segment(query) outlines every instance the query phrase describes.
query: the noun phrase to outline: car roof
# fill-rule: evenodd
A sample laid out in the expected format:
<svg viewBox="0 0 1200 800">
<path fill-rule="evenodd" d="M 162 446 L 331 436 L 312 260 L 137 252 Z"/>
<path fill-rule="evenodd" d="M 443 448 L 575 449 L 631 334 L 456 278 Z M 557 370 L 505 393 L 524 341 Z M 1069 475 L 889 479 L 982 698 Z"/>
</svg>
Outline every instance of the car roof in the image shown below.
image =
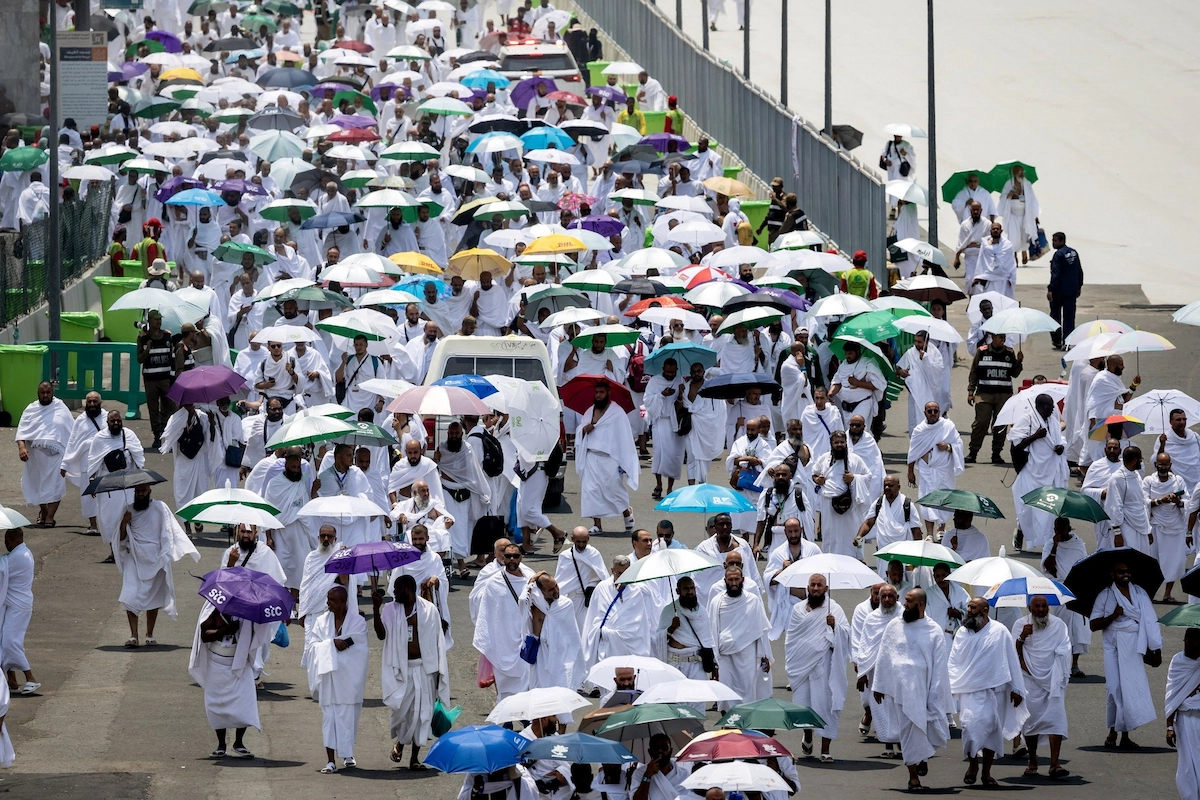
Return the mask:
<svg viewBox="0 0 1200 800">
<path fill-rule="evenodd" d="M 503 47 L 500 51 L 500 56 L 511 55 L 518 55 L 525 56 L 541 54 L 561 54 L 569 52 L 565 46 L 545 43 L 533 45 L 516 45 Z"/>
</svg>

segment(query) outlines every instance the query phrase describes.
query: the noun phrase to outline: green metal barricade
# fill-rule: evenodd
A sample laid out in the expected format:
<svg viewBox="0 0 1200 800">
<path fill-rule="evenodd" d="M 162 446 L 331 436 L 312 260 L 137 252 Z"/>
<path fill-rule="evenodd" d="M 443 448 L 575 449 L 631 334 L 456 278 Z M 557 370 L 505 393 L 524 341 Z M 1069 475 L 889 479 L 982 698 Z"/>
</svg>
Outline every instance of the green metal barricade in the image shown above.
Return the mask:
<svg viewBox="0 0 1200 800">
<path fill-rule="evenodd" d="M 98 391 L 105 401 L 116 401 L 127 405 L 126 419 L 140 419 L 140 407 L 146 400 L 142 386 L 140 365 L 136 362 L 136 344 L 115 342 L 85 343 L 81 342 L 44 341 L 31 344 L 45 347 L 47 351 L 43 360 L 42 380 L 56 380 L 56 397 L 81 400 L 91 391 Z M 58 375 L 53 375 L 51 367 L 51 354 L 56 354 L 58 359 Z M 75 375 L 64 375 L 70 362 Z"/>
</svg>

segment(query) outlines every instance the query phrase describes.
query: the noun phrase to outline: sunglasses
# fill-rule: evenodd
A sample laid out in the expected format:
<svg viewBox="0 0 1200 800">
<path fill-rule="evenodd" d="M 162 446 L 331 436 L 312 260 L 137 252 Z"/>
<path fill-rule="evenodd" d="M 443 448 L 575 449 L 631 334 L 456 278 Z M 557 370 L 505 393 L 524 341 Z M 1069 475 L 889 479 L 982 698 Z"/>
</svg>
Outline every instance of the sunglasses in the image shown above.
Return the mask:
<svg viewBox="0 0 1200 800">
<path fill-rule="evenodd" d="M 505 554 L 504 557 L 506 559 L 521 559 L 522 555 L 518 553 L 519 554 Z"/>
</svg>

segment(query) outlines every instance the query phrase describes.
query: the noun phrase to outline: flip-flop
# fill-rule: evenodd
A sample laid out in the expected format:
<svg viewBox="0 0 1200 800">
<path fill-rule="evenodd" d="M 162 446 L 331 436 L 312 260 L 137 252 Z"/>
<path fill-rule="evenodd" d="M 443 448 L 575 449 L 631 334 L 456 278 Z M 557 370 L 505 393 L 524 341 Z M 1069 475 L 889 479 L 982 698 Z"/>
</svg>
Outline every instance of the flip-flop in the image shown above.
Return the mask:
<svg viewBox="0 0 1200 800">
<path fill-rule="evenodd" d="M 131 637 L 125 641 L 125 647 L 131 649 L 139 647 L 138 639 L 135 637 Z"/>
<path fill-rule="evenodd" d="M 998 783 L 996 779 L 990 776 L 981 779 L 981 786 L 986 787 L 997 787 Z"/>
<path fill-rule="evenodd" d="M 893 750 L 891 751 L 884 751 L 880 756 L 880 758 L 891 760 L 896 760 L 902 758 L 902 753 Z"/>
<path fill-rule="evenodd" d="M 1059 767 L 1052 770 L 1048 773 L 1048 778 L 1055 780 L 1062 780 L 1070 776 L 1070 772 L 1064 768 Z"/>
<path fill-rule="evenodd" d="M 211 752 L 209 757 L 213 759 L 217 759 L 222 758 L 226 756 L 226 750 L 218 748 Z"/>
<path fill-rule="evenodd" d="M 923 793 L 927 791 L 927 787 L 921 784 L 919 781 L 914 784 L 911 780 L 907 787 L 907 791 L 911 793 Z"/>
<path fill-rule="evenodd" d="M 422 762 L 418 762 L 416 763 L 410 763 L 408 769 L 411 771 L 428 771 L 430 768 Z"/>
<path fill-rule="evenodd" d="M 234 747 L 229 753 L 231 756 L 245 759 L 254 758 L 253 753 L 244 747 Z"/>
<path fill-rule="evenodd" d="M 1142 749 L 1136 742 L 1127 739 L 1121 742 L 1117 747 L 1118 749 L 1126 751 L 1138 751 Z"/>
<path fill-rule="evenodd" d="M 334 774 L 337 770 L 336 765 L 332 762 L 328 762 L 319 772 L 322 774 Z"/>
<path fill-rule="evenodd" d="M 1023 775 L 1031 777 L 1034 776 L 1039 776 L 1040 774 L 1037 768 L 1033 767 L 1028 767 L 1024 770 Z"/>
<path fill-rule="evenodd" d="M 396 747 L 394 745 L 389 754 L 390 760 L 395 763 L 401 763 L 402 759 L 402 753 L 398 755 Z"/>
<path fill-rule="evenodd" d="M 977 773 L 971 772 L 967 772 L 963 778 L 963 783 L 967 785 L 974 785 L 977 781 Z"/>
</svg>

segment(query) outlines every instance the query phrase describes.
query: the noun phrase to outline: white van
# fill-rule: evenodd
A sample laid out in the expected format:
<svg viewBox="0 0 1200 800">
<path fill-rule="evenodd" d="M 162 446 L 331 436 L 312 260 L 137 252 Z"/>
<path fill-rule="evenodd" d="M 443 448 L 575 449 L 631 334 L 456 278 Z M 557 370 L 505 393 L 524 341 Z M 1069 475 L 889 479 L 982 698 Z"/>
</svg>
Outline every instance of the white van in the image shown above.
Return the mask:
<svg viewBox="0 0 1200 800">
<path fill-rule="evenodd" d="M 553 374 L 547 348 L 540 340 L 528 337 L 504 336 L 465 336 L 452 335 L 442 338 L 436 345 L 425 380 L 426 386 L 448 376 L 467 374 L 476 374 L 481 376 L 500 375 L 541 382 L 557 397 L 557 387 L 552 378 Z"/>
</svg>

